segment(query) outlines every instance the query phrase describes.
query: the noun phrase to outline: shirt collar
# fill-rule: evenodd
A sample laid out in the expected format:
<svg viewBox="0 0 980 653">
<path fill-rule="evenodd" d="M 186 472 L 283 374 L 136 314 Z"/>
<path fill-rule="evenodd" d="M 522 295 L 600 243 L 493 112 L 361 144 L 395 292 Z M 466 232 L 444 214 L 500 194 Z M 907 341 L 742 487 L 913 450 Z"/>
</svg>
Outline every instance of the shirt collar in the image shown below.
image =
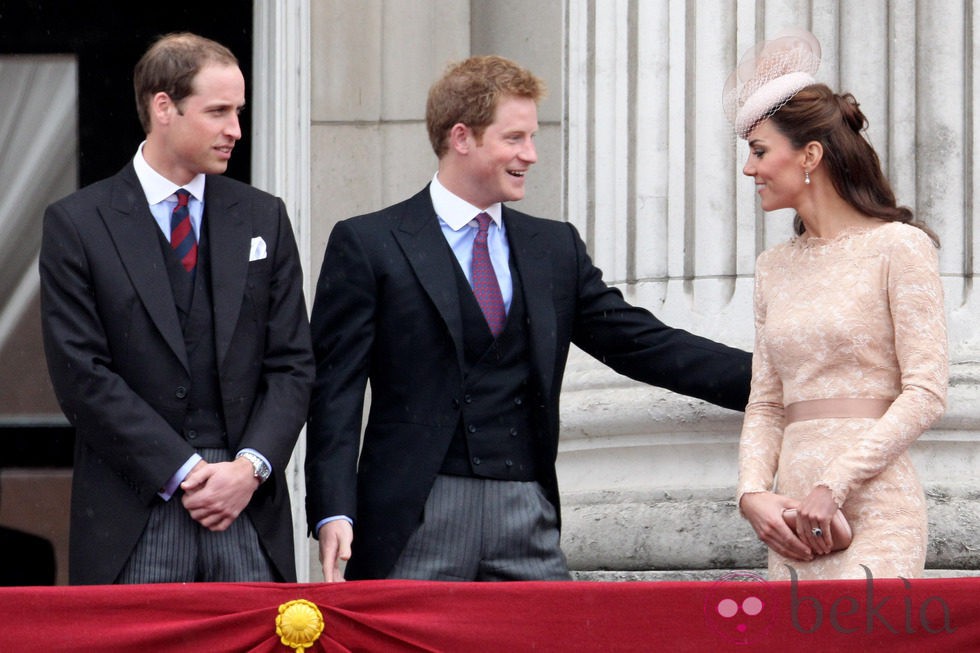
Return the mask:
<svg viewBox="0 0 980 653">
<path fill-rule="evenodd" d="M 203 196 L 205 184 L 205 177 L 203 173 L 197 175 L 187 184 L 180 186 L 162 176 L 147 163 L 143 155 L 143 148 L 146 141 L 142 141 L 133 160 L 134 168 L 149 205 L 153 206 L 173 196 L 176 191 L 182 187 L 189 191 L 193 197 L 199 201 L 203 201 Z"/>
<path fill-rule="evenodd" d="M 438 181 L 438 173 L 435 173 L 430 186 L 430 195 L 436 214 L 454 231 L 458 231 L 471 222 L 479 213 L 484 212 L 490 215 L 494 223 L 500 227 L 502 223 L 502 206 L 499 202 L 492 205 L 483 211 L 449 191 Z"/>
</svg>

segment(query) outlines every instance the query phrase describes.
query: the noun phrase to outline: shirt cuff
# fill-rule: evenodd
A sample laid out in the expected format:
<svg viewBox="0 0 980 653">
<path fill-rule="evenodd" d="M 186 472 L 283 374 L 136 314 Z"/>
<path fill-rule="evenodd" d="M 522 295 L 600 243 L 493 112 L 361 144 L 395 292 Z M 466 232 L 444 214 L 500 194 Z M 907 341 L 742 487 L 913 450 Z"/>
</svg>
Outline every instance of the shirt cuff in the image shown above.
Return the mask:
<svg viewBox="0 0 980 653">
<path fill-rule="evenodd" d="M 335 516 L 329 517 L 321 520 L 317 523 L 313 535 L 315 539 L 319 539 L 318 538 L 319 531 L 323 525 L 330 522 L 340 520 L 344 520 L 353 526 L 353 519 L 347 516 L 343 515 L 337 515 Z"/>
<path fill-rule="evenodd" d="M 272 465 L 266 457 L 256 450 L 251 448 L 243 448 L 236 453 L 236 458 L 245 452 L 251 453 L 261 459 L 269 469 L 271 474 L 273 470 Z"/>
<path fill-rule="evenodd" d="M 203 459 L 199 454 L 195 453 L 185 462 L 160 490 L 158 494 L 164 501 L 169 501 L 180 485 L 193 468 Z"/>
</svg>

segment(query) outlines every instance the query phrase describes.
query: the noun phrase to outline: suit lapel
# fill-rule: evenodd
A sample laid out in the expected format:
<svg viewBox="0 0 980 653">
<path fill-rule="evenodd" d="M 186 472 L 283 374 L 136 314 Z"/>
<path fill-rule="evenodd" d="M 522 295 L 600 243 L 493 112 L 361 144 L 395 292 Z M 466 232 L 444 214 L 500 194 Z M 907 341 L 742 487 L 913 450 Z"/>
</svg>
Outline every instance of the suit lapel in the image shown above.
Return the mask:
<svg viewBox="0 0 980 653">
<path fill-rule="evenodd" d="M 185 367 L 188 367 L 186 349 L 174 301 L 173 294 L 160 249 L 157 224 L 149 210 L 146 199 L 131 163 L 117 175 L 113 186 L 110 206 L 102 211 L 103 220 L 116 246 L 116 250 L 144 307 L 165 340 Z"/>
<path fill-rule="evenodd" d="M 400 216 L 399 224 L 394 228 L 393 233 L 423 289 L 427 293 L 446 325 L 455 345 L 458 363 L 463 366 L 463 328 L 459 305 L 459 295 L 453 270 L 453 255 L 442 233 L 426 186 L 421 192 L 406 202 L 404 215 Z"/>
<path fill-rule="evenodd" d="M 208 249 L 210 253 L 210 266 L 216 354 L 219 370 L 228 351 L 241 308 L 248 268 L 251 237 L 250 222 L 246 220 L 237 196 L 225 191 L 223 178 L 208 176 L 205 190 L 204 223 L 208 236 Z"/>
<path fill-rule="evenodd" d="M 550 249 L 541 240 L 531 221 L 504 206 L 503 217 L 510 247 L 523 289 L 529 328 L 529 341 L 534 368 L 538 372 L 543 392 L 547 397 L 551 394 L 556 351 L 556 318 L 553 293 L 551 285 L 549 258 L 551 254 Z"/>
</svg>

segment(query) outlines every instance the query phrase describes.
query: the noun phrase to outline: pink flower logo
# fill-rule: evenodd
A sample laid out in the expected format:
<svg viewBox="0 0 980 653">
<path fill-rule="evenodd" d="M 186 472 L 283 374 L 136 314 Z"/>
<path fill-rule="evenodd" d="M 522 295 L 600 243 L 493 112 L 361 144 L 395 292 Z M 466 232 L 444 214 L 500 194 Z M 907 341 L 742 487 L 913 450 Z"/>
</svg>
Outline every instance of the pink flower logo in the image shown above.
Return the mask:
<svg viewBox="0 0 980 653">
<path fill-rule="evenodd" d="M 749 572 L 729 572 L 709 587 L 705 594 L 704 605 L 704 615 L 706 623 L 714 632 L 727 641 L 737 644 L 758 643 L 768 632 L 775 614 L 770 605 L 771 588 L 762 576 Z"/>
</svg>

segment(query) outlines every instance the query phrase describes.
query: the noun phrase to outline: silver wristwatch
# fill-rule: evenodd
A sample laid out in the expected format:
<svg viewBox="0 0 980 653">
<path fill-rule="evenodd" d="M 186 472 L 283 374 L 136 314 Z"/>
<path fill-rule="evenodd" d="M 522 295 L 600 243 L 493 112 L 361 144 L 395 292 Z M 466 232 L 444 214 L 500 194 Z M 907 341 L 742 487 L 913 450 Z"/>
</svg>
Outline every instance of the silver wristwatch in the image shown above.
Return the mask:
<svg viewBox="0 0 980 653">
<path fill-rule="evenodd" d="M 250 462 L 253 468 L 253 476 L 259 479 L 261 483 L 268 479 L 271 473 L 271 469 L 263 460 L 263 459 L 251 452 L 243 451 L 238 454 L 235 458 L 244 458 Z"/>
</svg>

